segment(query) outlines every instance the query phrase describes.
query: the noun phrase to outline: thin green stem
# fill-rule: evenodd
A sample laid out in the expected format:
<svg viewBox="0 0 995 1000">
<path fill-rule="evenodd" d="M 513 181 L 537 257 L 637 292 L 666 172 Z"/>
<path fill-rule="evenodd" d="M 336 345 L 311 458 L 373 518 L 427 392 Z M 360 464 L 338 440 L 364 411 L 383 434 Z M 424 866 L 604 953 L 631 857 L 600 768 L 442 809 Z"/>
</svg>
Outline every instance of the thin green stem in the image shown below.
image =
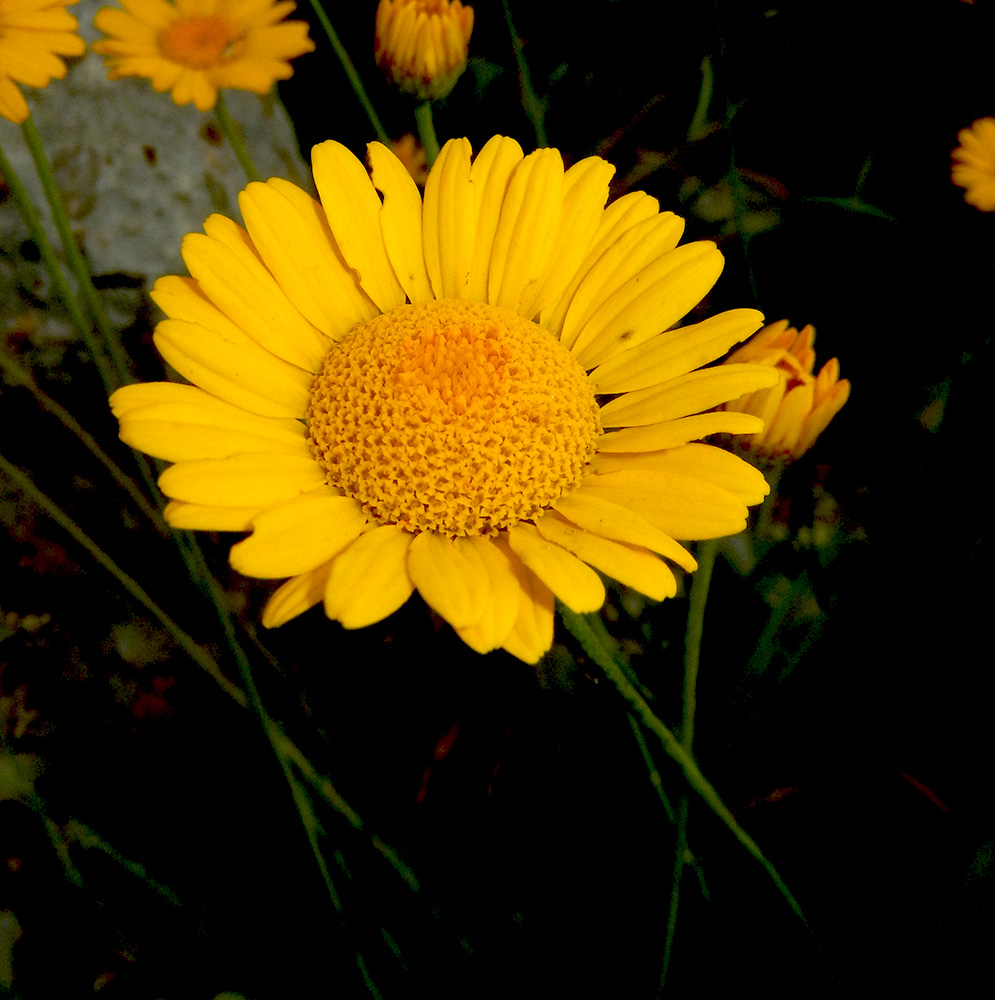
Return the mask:
<svg viewBox="0 0 995 1000">
<path fill-rule="evenodd" d="M 163 537 L 170 537 L 159 512 L 138 488 L 135 483 L 106 452 L 92 435 L 77 421 L 67 409 L 39 388 L 30 373 L 11 358 L 0 347 L 0 366 L 12 383 L 27 388 L 41 408 L 54 416 L 72 433 L 78 437 L 81 442 L 108 471 L 113 479 L 124 491 Z"/>
<path fill-rule="evenodd" d="M 696 703 L 696 689 L 704 624 L 704 614 L 719 542 L 716 538 L 702 542 L 697 553 L 698 565 L 691 587 L 684 650 L 684 672 L 682 696 L 682 716 L 680 732 L 681 746 L 688 756 L 692 756 Z M 659 991 L 658 995 L 662 995 L 669 968 L 676 932 L 682 877 L 689 852 L 687 834 L 689 799 L 687 794 L 682 794 L 679 800 L 671 895 Z"/>
<path fill-rule="evenodd" d="M 30 115 L 21 126 L 24 138 L 32 157 L 62 243 L 65 256 L 87 308 L 95 323 L 113 364 L 116 375 L 116 385 L 126 384 L 135 381 L 130 372 L 128 361 L 115 328 L 110 321 L 103 303 L 91 279 L 87 265 L 77 244 L 70 223 L 52 168 L 45 153 L 41 138 Z"/>
<path fill-rule="evenodd" d="M 538 147 L 547 147 L 548 140 L 544 122 L 546 110 L 546 102 L 537 95 L 533 87 L 527 62 L 524 55 L 522 42 L 515 29 L 508 0 L 502 0 L 502 4 L 506 23 L 508 28 L 517 65 L 522 104 L 523 108 L 533 127 Z"/>
<path fill-rule="evenodd" d="M 383 127 L 367 94 L 350 56 L 341 42 L 319 0 L 311 0 L 311 5 L 348 78 L 353 90 L 364 109 L 370 122 L 380 141 L 389 147 L 392 141 Z"/>
<path fill-rule="evenodd" d="M 94 335 L 91 323 L 67 280 L 43 225 L 39 214 L 22 182 L 0 148 L 0 171 L 24 218 L 34 243 L 38 250 L 42 261 L 51 278 L 56 295 L 64 304 L 76 329 L 83 341 L 96 366 L 106 392 L 111 393 L 117 385 L 115 374 L 102 346 Z"/>
<path fill-rule="evenodd" d="M 665 751 L 680 767 L 687 781 L 738 841 L 768 874 L 797 917 L 807 926 L 803 911 L 776 869 L 765 857 L 757 844 L 738 823 L 715 789 L 702 773 L 692 756 L 685 750 L 677 736 L 655 715 L 647 702 L 629 680 L 613 652 L 603 644 L 589 624 L 588 619 L 559 604 L 561 619 L 590 658 L 598 665 L 645 727 L 659 738 Z"/>
<path fill-rule="evenodd" d="M 180 647 L 200 666 L 240 705 L 246 705 L 245 694 L 223 676 L 220 668 L 214 658 L 171 619 L 133 578 L 126 573 L 52 500 L 33 483 L 30 478 L 0 454 L 0 468 L 18 487 L 27 496 L 61 527 L 105 569 L 114 576 L 127 592 L 147 609 L 166 629 Z"/>
<path fill-rule="evenodd" d="M 426 156 L 426 165 L 430 169 L 439 155 L 440 148 L 434 127 L 432 105 L 432 101 L 424 101 L 417 105 L 415 111 L 415 117 L 420 139 Z"/>
<path fill-rule="evenodd" d="M 263 180 L 256 168 L 248 150 L 239 127 L 230 114 L 222 92 L 218 91 L 216 104 L 214 109 L 220 125 L 249 182 Z"/>
</svg>

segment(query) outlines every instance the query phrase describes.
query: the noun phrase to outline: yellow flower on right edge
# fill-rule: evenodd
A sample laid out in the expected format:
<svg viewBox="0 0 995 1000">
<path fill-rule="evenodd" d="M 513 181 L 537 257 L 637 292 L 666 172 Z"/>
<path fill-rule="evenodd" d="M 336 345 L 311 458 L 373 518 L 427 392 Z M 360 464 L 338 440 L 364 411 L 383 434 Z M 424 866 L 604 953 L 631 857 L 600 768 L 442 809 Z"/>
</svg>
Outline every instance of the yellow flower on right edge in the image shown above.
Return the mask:
<svg viewBox="0 0 995 1000">
<path fill-rule="evenodd" d="M 995 118 L 988 117 L 977 120 L 968 128 L 961 130 L 958 134 L 959 145 L 951 154 L 953 162 L 951 173 L 951 179 L 955 185 L 965 188 L 964 200 L 982 211 L 995 211 Z"/>
<path fill-rule="evenodd" d="M 737 445 L 771 458 L 798 459 L 809 449 L 850 397 L 850 381 L 839 379 L 839 360 L 833 357 L 815 376 L 814 327 L 808 324 L 800 331 L 789 326 L 787 319 L 764 327 L 726 359 L 725 363 L 751 363 L 769 365 L 780 373 L 780 380 L 774 387 L 758 389 L 724 405 L 723 410 L 753 414 L 764 420 L 764 429 L 751 435 L 737 437 Z"/>
</svg>

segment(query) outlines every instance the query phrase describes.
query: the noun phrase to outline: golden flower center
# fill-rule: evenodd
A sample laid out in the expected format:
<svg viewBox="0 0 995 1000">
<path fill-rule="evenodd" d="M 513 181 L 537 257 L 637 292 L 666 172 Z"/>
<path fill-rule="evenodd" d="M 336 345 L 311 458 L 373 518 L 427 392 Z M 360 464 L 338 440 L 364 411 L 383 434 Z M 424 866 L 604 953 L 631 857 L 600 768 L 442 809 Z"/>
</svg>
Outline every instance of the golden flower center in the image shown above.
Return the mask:
<svg viewBox="0 0 995 1000">
<path fill-rule="evenodd" d="M 159 46 L 161 54 L 171 61 L 198 70 L 211 68 L 234 54 L 234 46 L 238 39 L 238 29 L 228 20 L 215 14 L 182 18 L 176 21 L 162 31 L 159 36 Z"/>
<path fill-rule="evenodd" d="M 412 531 L 430 530 L 450 536 L 489 535 L 531 517 L 580 484 L 601 432 L 599 409 L 585 372 L 553 335 L 510 310 L 472 301 L 445 300 L 419 305 L 404 305 L 358 325 L 332 349 L 313 385 L 307 417 L 314 455 L 327 473 L 327 482 L 360 501 L 372 519 L 384 524 L 397 523 Z"/>
</svg>

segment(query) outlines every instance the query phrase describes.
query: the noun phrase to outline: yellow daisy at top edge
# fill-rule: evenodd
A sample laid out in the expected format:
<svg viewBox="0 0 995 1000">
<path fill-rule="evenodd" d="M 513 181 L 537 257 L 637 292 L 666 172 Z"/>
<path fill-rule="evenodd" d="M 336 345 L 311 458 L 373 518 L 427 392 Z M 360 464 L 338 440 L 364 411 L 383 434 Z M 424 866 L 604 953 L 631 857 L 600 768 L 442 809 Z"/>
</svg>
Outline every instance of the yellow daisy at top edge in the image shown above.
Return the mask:
<svg viewBox="0 0 995 1000">
<path fill-rule="evenodd" d="M 83 55 L 86 45 L 77 32 L 77 19 L 65 9 L 78 0 L 0 0 L 0 116 L 20 125 L 28 118 L 29 109 L 18 84 L 44 89 L 53 78 L 62 79 L 66 73 L 65 61 L 60 57 Z"/>
<path fill-rule="evenodd" d="M 798 459 L 809 450 L 849 398 L 851 386 L 848 380 L 839 378 L 840 368 L 838 359 L 832 358 L 815 374 L 814 327 L 807 324 L 800 332 L 782 320 L 764 327 L 727 359 L 727 363 L 755 363 L 769 365 L 779 376 L 777 384 L 745 395 L 725 405 L 726 410 L 753 414 L 763 420 L 763 430 L 738 438 L 737 446 L 768 459 Z"/>
<path fill-rule="evenodd" d="M 959 146 L 951 152 L 952 160 L 951 178 L 955 185 L 965 188 L 964 200 L 982 211 L 995 211 L 995 118 L 988 117 L 977 120 L 968 128 L 958 132 Z"/>
<path fill-rule="evenodd" d="M 373 624 L 399 608 L 415 590 L 476 651 L 502 649 L 534 663 L 552 644 L 554 597 L 577 612 L 594 611 L 605 599 L 600 572 L 659 600 L 677 593 L 673 564 L 692 571 L 696 563 L 681 541 L 723 536 L 743 529 L 749 507 L 767 495 L 767 482 L 751 464 L 700 439 L 715 433 L 755 433 L 763 425 L 754 415 L 715 411 L 720 404 L 777 383 L 779 374 L 762 363 L 706 367 L 763 324 L 758 311 L 738 308 L 682 327 L 675 326 L 711 289 L 724 263 L 713 242 L 680 243 L 684 222 L 639 191 L 606 205 L 613 166 L 593 156 L 565 168 L 557 149 L 540 149 L 526 156 L 516 141 L 496 135 L 473 157 L 467 139 L 448 141 L 430 172 L 423 196 L 402 162 L 379 142 L 368 145 L 369 168 L 337 141 L 322 142 L 311 151 L 319 202 L 283 179 L 249 184 L 239 198 L 244 227 L 215 214 L 181 246 L 190 277 L 160 278 L 152 294 L 166 316 L 154 339 L 165 360 L 191 384 L 132 384 L 111 396 L 124 442 L 174 464 L 159 479 L 173 528 L 252 532 L 230 549 L 231 566 L 247 576 L 284 580 L 263 611 L 263 625 L 275 627 L 317 605 L 348 629 Z"/>
<path fill-rule="evenodd" d="M 292 76 L 290 60 L 315 49 L 306 22 L 283 20 L 297 6 L 288 0 L 144 0 L 120 0 L 125 8 L 101 7 L 93 23 L 106 37 L 93 45 L 93 50 L 103 56 L 110 80 L 128 76 L 147 77 L 158 92 L 170 91 L 176 105 L 194 104 L 202 113 L 214 107 L 219 89 L 239 89 L 264 94 L 278 81 Z"/>
<path fill-rule="evenodd" d="M 374 53 L 377 64 L 401 90 L 422 100 L 439 100 L 449 93 L 467 66 L 469 44 L 474 22 L 474 10 L 457 0 L 379 0 L 375 20 Z"/>
</svg>

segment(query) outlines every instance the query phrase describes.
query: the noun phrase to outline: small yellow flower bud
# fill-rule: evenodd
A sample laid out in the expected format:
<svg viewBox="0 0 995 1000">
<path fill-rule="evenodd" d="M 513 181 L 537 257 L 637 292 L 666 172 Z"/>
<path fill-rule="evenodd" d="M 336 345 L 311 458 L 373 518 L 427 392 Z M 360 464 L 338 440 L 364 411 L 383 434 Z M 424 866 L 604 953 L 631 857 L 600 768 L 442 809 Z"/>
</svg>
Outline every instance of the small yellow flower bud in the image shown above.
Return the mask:
<svg viewBox="0 0 995 1000">
<path fill-rule="evenodd" d="M 450 92 L 467 65 L 468 49 L 474 18 L 473 9 L 457 0 L 380 0 L 376 15 L 375 30 L 375 57 L 378 64 L 401 90 L 423 100 L 438 100 Z"/>
</svg>

